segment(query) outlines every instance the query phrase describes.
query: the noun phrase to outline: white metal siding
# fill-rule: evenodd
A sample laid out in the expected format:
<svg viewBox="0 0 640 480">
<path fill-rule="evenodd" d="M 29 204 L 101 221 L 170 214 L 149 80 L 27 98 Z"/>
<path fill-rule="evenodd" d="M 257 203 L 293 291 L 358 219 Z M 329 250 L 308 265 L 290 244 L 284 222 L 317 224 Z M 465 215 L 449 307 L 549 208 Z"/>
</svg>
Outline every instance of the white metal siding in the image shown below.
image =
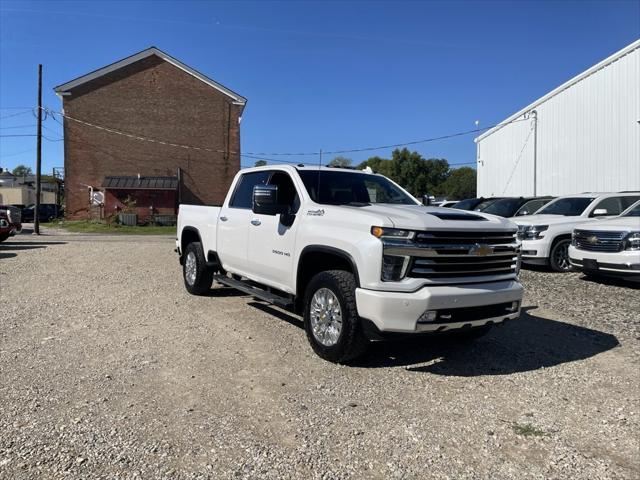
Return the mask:
<svg viewBox="0 0 640 480">
<path fill-rule="evenodd" d="M 602 192 L 640 189 L 640 42 L 636 42 L 635 48 L 549 98 L 531 106 L 537 113 L 537 195 L 560 195 L 592 191 Z M 477 142 L 478 176 L 478 194 L 483 196 L 520 195 L 533 195 L 534 135 L 525 142 L 534 121 L 527 111 L 512 123 L 481 136 Z M 516 162 L 521 151 L 522 157 Z"/>
</svg>

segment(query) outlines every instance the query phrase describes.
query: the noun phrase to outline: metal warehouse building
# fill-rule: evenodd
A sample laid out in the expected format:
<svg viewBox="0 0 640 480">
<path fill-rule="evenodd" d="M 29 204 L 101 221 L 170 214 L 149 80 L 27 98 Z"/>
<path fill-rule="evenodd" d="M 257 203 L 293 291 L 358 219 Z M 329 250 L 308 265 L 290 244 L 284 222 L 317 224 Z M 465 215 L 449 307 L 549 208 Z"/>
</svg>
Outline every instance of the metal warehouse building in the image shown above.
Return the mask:
<svg viewBox="0 0 640 480">
<path fill-rule="evenodd" d="M 640 39 L 542 97 L 477 138 L 477 184 L 479 196 L 563 195 L 590 191 L 599 192 L 633 190 L 640 190 Z"/>
</svg>

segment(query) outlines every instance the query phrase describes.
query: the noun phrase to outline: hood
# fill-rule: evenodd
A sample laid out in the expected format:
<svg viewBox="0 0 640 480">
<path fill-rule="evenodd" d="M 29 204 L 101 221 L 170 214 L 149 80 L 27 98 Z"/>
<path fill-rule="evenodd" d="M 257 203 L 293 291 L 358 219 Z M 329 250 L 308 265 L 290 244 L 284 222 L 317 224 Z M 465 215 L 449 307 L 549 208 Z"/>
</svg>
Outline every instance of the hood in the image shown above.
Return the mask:
<svg viewBox="0 0 640 480">
<path fill-rule="evenodd" d="M 516 225 L 508 219 L 479 212 L 471 212 L 449 208 L 433 207 L 428 207 L 420 205 L 405 205 L 374 204 L 362 207 L 345 206 L 341 207 L 387 218 L 395 228 L 399 228 L 411 230 L 426 230 L 430 229 L 445 230 L 476 230 L 485 231 L 511 229 L 515 231 Z"/>
<path fill-rule="evenodd" d="M 640 231 L 640 217 L 618 217 L 607 219 L 594 221 L 583 224 L 577 225 L 576 228 L 582 229 L 582 228 L 590 230 L 617 231 L 622 231 L 631 230 Z"/>
<path fill-rule="evenodd" d="M 589 218 L 578 216 L 569 216 L 557 215 L 542 214 L 538 215 L 531 215 L 523 217 L 516 217 L 512 219 L 518 225 L 549 225 L 570 224 L 574 224 L 589 221 Z"/>
</svg>

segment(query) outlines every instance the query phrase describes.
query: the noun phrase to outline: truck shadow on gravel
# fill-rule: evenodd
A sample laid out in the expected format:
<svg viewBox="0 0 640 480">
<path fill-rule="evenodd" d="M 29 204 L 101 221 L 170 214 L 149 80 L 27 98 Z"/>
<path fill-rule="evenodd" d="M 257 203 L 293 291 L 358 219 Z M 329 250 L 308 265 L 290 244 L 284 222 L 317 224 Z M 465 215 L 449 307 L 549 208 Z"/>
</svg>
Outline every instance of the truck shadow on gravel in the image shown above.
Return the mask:
<svg viewBox="0 0 640 480">
<path fill-rule="evenodd" d="M 520 319 L 496 327 L 484 337 L 473 342 L 465 343 L 445 336 L 376 343 L 372 345 L 367 355 L 351 365 L 365 368 L 406 367 L 407 371 L 441 375 L 467 377 L 485 375 L 505 375 L 520 372 L 531 371 L 589 358 L 619 346 L 616 336 L 595 330 L 558 321 L 542 318 L 530 313 L 537 307 L 524 308 Z"/>
</svg>

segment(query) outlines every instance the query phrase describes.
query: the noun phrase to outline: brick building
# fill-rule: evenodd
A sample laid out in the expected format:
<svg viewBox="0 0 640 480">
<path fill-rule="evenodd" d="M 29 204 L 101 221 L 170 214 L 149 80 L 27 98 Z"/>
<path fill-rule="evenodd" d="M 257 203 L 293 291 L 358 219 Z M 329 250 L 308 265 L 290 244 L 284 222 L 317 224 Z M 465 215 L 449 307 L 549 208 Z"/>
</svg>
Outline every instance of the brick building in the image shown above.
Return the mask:
<svg viewBox="0 0 640 480">
<path fill-rule="evenodd" d="M 153 47 L 56 87 L 55 92 L 62 98 L 64 115 L 65 186 L 67 216 L 74 219 L 115 213 L 122 205 L 125 195 L 136 200 L 139 218 L 143 219 L 150 212 L 162 214 L 175 213 L 178 202 L 197 204 L 221 204 L 235 173 L 240 169 L 240 121 L 246 99 L 156 48 Z M 148 139 L 134 138 L 114 131 Z M 172 146 L 158 142 L 174 143 L 181 146 Z M 113 185 L 127 185 L 125 189 Z"/>
</svg>

